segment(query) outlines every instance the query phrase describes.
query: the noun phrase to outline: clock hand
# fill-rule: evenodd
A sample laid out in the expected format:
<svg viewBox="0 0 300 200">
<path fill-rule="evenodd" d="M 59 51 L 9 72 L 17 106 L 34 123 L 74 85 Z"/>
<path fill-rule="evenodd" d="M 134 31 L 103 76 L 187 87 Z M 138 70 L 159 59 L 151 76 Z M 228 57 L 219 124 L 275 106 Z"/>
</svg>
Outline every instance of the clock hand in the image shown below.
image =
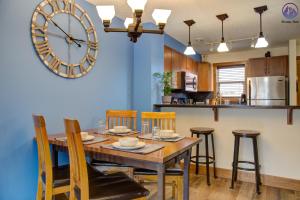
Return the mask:
<svg viewBox="0 0 300 200">
<path fill-rule="evenodd" d="M 73 39 L 73 37 L 72 37 L 68 34 L 56 23 L 51 19 L 50 19 L 53 24 L 59 29 L 71 40 L 74 41 L 75 44 L 79 47 L 81 47 L 81 45 L 74 40 Z"/>
<path fill-rule="evenodd" d="M 86 41 L 81 39 L 72 38 L 72 40 L 78 41 L 81 42 L 86 43 Z"/>
</svg>

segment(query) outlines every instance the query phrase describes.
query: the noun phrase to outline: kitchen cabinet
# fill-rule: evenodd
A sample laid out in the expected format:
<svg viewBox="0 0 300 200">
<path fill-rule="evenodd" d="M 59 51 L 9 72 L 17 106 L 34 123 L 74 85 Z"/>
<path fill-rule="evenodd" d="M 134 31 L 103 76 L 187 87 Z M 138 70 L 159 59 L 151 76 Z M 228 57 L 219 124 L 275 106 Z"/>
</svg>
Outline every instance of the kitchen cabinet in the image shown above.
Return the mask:
<svg viewBox="0 0 300 200">
<path fill-rule="evenodd" d="M 274 56 L 276 57 L 260 58 L 255 58 L 249 59 L 247 72 L 247 76 L 250 77 L 272 76 L 288 76 L 288 56 Z"/>
<path fill-rule="evenodd" d="M 213 72 L 211 64 L 207 62 L 202 62 L 198 64 L 198 91 L 213 91 L 213 82 L 212 84 L 213 78 Z"/>
<path fill-rule="evenodd" d="M 167 72 L 172 72 L 172 49 L 166 46 L 164 48 L 164 71 Z"/>
<path fill-rule="evenodd" d="M 288 56 L 275 56 L 277 57 L 272 57 L 267 59 L 267 63 L 268 75 L 271 76 L 288 76 Z"/>
<path fill-rule="evenodd" d="M 198 73 L 198 69 L 197 62 L 192 59 L 193 58 L 187 57 L 186 60 L 187 58 L 186 70 L 187 72 L 197 75 Z"/>
<path fill-rule="evenodd" d="M 186 56 L 174 50 L 172 50 L 172 70 L 173 72 L 182 71 L 186 71 Z"/>
</svg>

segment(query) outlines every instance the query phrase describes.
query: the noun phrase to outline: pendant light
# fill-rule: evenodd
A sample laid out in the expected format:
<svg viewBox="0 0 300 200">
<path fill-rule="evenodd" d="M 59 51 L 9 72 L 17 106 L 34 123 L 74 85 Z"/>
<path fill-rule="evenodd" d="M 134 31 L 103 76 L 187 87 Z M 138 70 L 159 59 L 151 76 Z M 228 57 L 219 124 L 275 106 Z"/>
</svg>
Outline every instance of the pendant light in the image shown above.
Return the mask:
<svg viewBox="0 0 300 200">
<path fill-rule="evenodd" d="M 190 36 L 190 30 L 192 25 L 196 23 L 195 22 L 194 20 L 187 20 L 183 22 L 189 27 L 189 40 L 188 45 L 185 51 L 184 52 L 185 55 L 195 55 L 196 53 L 192 46 Z"/>
<path fill-rule="evenodd" d="M 224 39 L 224 35 L 223 24 L 224 20 L 228 18 L 228 15 L 226 14 L 223 14 L 215 16 L 220 20 L 222 21 L 222 35 L 221 42 L 218 47 L 217 50 L 219 52 L 228 52 L 229 50 L 227 45 Z"/>
<path fill-rule="evenodd" d="M 262 27 L 262 13 L 266 11 L 268 10 L 266 9 L 268 9 L 266 5 L 264 6 L 254 8 L 254 11 L 260 15 L 260 31 L 259 36 L 255 45 L 255 48 L 263 48 L 268 46 L 268 43 L 263 34 Z"/>
</svg>

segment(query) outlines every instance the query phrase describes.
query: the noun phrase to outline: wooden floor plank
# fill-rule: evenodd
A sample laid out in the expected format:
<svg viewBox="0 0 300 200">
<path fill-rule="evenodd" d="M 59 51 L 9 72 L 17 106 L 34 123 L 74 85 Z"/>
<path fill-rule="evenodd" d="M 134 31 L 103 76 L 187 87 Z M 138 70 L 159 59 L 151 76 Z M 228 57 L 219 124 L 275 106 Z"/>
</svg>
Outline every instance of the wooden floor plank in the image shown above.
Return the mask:
<svg viewBox="0 0 300 200">
<path fill-rule="evenodd" d="M 234 189 L 230 189 L 230 184 L 231 180 L 227 179 L 219 178 L 217 179 L 211 178 L 211 186 L 207 186 L 205 176 L 195 175 L 191 174 L 190 179 L 190 200 L 300 200 L 300 192 L 290 190 L 275 188 L 267 186 L 261 186 L 261 194 L 259 195 L 256 194 L 255 184 L 251 183 L 241 182 L 237 182 Z M 151 195 L 146 199 L 152 200 L 156 200 L 156 193 L 157 189 L 155 184 L 144 186 L 151 191 Z M 171 187 L 167 186 L 166 191 L 166 200 L 171 200 Z"/>
</svg>

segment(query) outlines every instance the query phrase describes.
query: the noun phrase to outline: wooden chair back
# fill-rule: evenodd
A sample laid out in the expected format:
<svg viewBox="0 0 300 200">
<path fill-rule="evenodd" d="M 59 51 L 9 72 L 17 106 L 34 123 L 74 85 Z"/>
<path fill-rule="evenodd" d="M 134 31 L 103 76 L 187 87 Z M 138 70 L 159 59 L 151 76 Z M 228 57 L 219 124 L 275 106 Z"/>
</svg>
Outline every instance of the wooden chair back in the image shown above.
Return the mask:
<svg viewBox="0 0 300 200">
<path fill-rule="evenodd" d="M 137 130 L 136 129 L 137 111 L 131 110 L 107 110 L 106 113 L 106 128 L 109 129 L 113 128 L 115 126 L 126 126 L 131 129 L 133 130 Z"/>
<path fill-rule="evenodd" d="M 52 168 L 52 163 L 50 149 L 46 128 L 45 120 L 43 116 L 39 115 L 33 115 L 34 126 L 35 130 L 37 144 L 38 152 L 38 170 L 39 176 L 37 177 L 41 178 L 43 173 L 44 173 L 46 181 L 46 185 L 50 185 L 52 189 L 53 178 L 52 173 L 53 173 Z"/>
<path fill-rule="evenodd" d="M 67 119 L 64 120 L 65 126 L 65 130 L 67 137 L 67 141 L 69 154 L 70 172 L 70 199 L 75 199 L 75 190 L 80 190 L 80 199 L 85 200 L 85 199 L 89 199 L 89 194 L 88 175 L 84 149 L 83 144 L 81 138 L 81 131 L 80 126 L 77 120 Z"/>
<path fill-rule="evenodd" d="M 147 123 L 148 121 L 150 130 L 152 130 L 152 128 L 156 126 L 160 128 L 162 130 L 172 130 L 176 131 L 176 122 L 175 124 L 176 117 L 176 113 L 174 112 L 142 112 L 141 115 L 142 126 L 146 121 Z"/>
</svg>

